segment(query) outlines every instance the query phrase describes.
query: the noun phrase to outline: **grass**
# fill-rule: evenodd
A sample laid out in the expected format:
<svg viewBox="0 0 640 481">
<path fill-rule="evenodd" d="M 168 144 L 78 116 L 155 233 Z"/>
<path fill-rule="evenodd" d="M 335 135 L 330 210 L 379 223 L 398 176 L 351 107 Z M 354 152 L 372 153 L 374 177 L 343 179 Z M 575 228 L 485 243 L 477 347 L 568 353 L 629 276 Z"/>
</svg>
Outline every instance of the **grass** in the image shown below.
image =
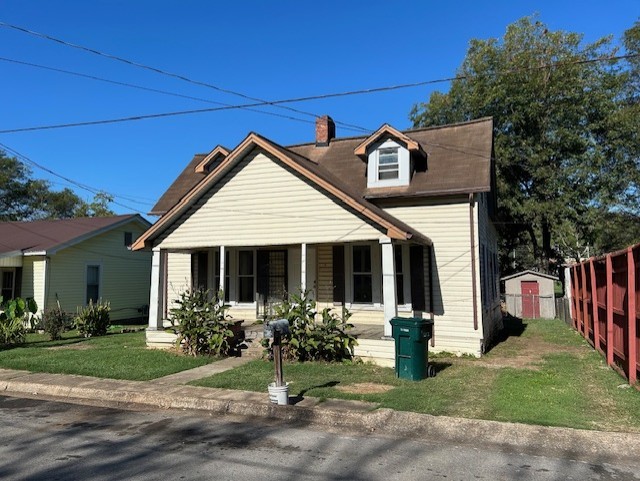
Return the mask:
<svg viewBox="0 0 640 481">
<path fill-rule="evenodd" d="M 26 343 L 21 346 L 0 350 L 0 368 L 12 369 L 51 373 L 74 374 L 114 379 L 137 380 L 149 380 L 206 364 L 213 360 L 209 358 L 194 358 L 166 351 L 147 349 L 145 343 L 145 332 L 123 333 L 112 333 L 100 337 L 86 338 L 78 336 L 76 331 L 65 332 L 62 340 L 49 342 L 47 334 L 28 334 Z"/>
<path fill-rule="evenodd" d="M 285 380 L 290 382 L 290 396 L 312 396 L 322 398 L 353 399 L 372 402 L 381 407 L 439 415 L 456 416 L 543 425 L 617 431 L 640 432 L 640 392 L 632 388 L 620 388 L 627 383 L 606 365 L 602 357 L 585 342 L 580 335 L 558 320 L 534 320 L 511 324 L 508 337 L 481 359 L 434 356 L 433 363 L 438 371 L 437 377 L 415 382 L 396 379 L 393 370 L 368 364 L 287 363 L 284 367 Z M 257 360 L 240 367 L 193 383 L 202 386 L 265 392 L 267 384 L 273 380 L 273 364 L 265 361 Z M 376 393 L 354 386 L 360 383 L 370 383 L 389 386 L 391 390 Z"/>
</svg>

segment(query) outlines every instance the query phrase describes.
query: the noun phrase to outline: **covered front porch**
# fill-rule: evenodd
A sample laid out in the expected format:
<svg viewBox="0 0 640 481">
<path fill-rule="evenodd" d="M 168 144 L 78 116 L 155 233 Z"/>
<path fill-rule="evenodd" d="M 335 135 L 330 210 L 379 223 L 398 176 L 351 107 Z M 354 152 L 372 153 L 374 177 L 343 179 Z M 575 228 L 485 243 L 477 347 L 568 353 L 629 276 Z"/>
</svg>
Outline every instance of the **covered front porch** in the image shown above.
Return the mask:
<svg viewBox="0 0 640 481">
<path fill-rule="evenodd" d="M 349 321 L 355 325 L 359 340 L 356 355 L 387 365 L 393 365 L 393 346 L 390 321 L 395 316 L 433 317 L 430 287 L 432 283 L 431 246 L 383 237 L 364 241 L 337 243 L 290 244 L 263 246 L 216 246 L 184 250 L 154 248 L 153 253 L 151 297 L 147 344 L 156 348 L 175 342 L 175 337 L 165 331 L 172 308 L 180 293 L 188 289 L 205 289 L 222 291 L 231 316 L 244 322 L 245 327 L 274 314 L 274 306 L 291 294 L 307 291 L 317 304 L 318 311 L 328 307 L 339 314 L 346 308 L 352 315 Z"/>
</svg>

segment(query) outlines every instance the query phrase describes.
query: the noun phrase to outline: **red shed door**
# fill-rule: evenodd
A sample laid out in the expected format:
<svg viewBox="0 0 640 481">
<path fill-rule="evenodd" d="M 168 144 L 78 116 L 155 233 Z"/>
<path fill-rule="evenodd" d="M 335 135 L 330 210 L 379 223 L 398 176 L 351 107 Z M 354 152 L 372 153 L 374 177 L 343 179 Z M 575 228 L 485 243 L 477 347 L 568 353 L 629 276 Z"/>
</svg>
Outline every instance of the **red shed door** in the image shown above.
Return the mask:
<svg viewBox="0 0 640 481">
<path fill-rule="evenodd" d="M 539 286 L 537 281 L 521 281 L 522 307 L 522 318 L 540 318 L 539 290 Z"/>
</svg>

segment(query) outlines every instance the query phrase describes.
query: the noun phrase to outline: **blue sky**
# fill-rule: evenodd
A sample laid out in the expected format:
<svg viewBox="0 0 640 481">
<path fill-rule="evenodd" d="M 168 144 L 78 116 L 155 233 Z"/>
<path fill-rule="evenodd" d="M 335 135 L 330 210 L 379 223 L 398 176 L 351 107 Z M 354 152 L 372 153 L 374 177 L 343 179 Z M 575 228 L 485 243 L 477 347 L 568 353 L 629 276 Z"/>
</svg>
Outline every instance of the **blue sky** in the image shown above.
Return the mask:
<svg viewBox="0 0 640 481">
<path fill-rule="evenodd" d="M 251 96 L 271 100 L 331 93 L 450 77 L 463 60 L 470 39 L 502 36 L 508 24 L 535 12 L 550 29 L 582 32 L 587 42 L 612 34 L 615 40 L 640 17 L 640 1 L 465 1 L 452 2 L 410 1 L 239 2 L 136 0 L 49 1 L 3 0 L 0 21 L 22 27 Z M 118 196 L 119 202 L 146 213 L 196 152 L 207 152 L 218 144 L 233 148 L 252 130 L 284 145 L 314 140 L 313 118 L 269 107 L 266 111 L 295 116 L 306 122 L 239 110 L 205 113 L 107 125 L 7 134 L 0 134 L 0 142 L 67 177 Z M 51 124 L 78 122 L 211 107 L 208 103 L 128 88 L 0 61 L 0 130 Z M 248 100 L 136 68 L 6 28 L 0 28 L 0 57 L 58 68 L 229 104 L 241 104 Z M 385 122 L 402 129 L 410 127 L 408 114 L 413 104 L 427 99 L 432 89 L 448 90 L 447 84 L 381 93 L 289 104 L 299 109 L 374 130 Z M 69 185 L 36 168 L 33 177 L 50 179 L 57 190 Z M 359 134 L 338 125 L 337 136 L 350 136 Z M 126 207 L 112 205 L 118 213 L 131 212 Z M 74 187 L 85 200 L 93 195 Z"/>
</svg>

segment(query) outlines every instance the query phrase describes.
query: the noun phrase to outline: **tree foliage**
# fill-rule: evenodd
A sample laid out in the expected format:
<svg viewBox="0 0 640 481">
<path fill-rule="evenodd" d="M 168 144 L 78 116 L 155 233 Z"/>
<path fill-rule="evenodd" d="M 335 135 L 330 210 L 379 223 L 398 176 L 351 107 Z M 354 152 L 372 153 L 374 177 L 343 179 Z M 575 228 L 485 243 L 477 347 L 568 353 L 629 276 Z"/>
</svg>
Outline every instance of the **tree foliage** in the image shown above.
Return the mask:
<svg viewBox="0 0 640 481">
<path fill-rule="evenodd" d="M 433 92 L 428 102 L 415 105 L 409 115 L 415 126 L 430 126 L 490 116 L 494 118 L 496 167 L 502 266 L 507 270 L 534 267 L 552 271 L 554 261 L 584 255 L 585 246 L 590 246 L 591 253 L 608 248 L 624 247 L 603 243 L 603 229 L 610 228 L 613 218 L 624 222 L 614 228 L 623 228 L 625 221 L 639 222 L 640 183 L 640 117 L 638 110 L 638 59 L 600 61 L 620 53 L 610 37 L 586 45 L 579 33 L 551 31 L 535 17 L 526 17 L 509 26 L 502 39 L 472 40 L 468 52 L 448 93 Z M 628 53 L 638 53 L 640 45 L 640 22 L 625 32 L 623 40 Z M 518 252 L 515 264 L 508 254 Z"/>
<path fill-rule="evenodd" d="M 98 192 L 92 202 L 86 202 L 68 188 L 58 191 L 51 190 L 51 184 L 44 180 L 32 179 L 30 168 L 15 158 L 10 157 L 0 150 L 0 221 L 18 221 L 44 219 L 54 219 L 80 217 L 98 217 L 115 215 L 108 206 L 113 199 L 106 193 Z"/>
</svg>

